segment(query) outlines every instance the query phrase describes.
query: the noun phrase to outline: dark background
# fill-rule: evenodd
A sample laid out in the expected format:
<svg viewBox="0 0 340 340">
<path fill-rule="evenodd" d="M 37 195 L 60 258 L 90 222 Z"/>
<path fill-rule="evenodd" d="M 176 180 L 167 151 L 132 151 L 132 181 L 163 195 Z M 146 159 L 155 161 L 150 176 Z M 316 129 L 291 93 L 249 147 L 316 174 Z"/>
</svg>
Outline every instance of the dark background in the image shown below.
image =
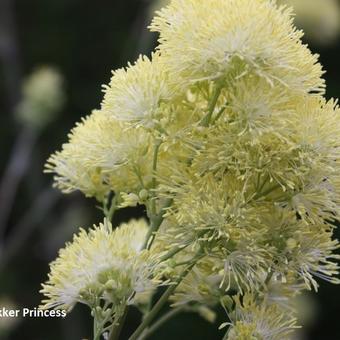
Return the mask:
<svg viewBox="0 0 340 340">
<path fill-rule="evenodd" d="M 147 32 L 146 27 L 150 20 L 151 1 L 123 0 L 99 0 L 95 1 L 81 0 L 0 0 L 0 51 L 1 55 L 0 74 L 0 177 L 4 172 L 16 145 L 25 132 L 25 128 L 16 122 L 13 111 L 20 98 L 21 80 L 39 66 L 48 65 L 56 67 L 65 79 L 66 102 L 57 119 L 37 135 L 30 150 L 25 150 L 28 158 L 27 168 L 15 194 L 15 199 L 8 219 L 0 256 L 0 308 L 12 304 L 19 309 L 23 307 L 32 308 L 39 305 L 41 297 L 39 291 L 41 282 L 45 281 L 49 270 L 48 263 L 56 257 L 57 252 L 80 226 L 88 227 L 101 220 L 101 214 L 95 207 L 95 202 L 77 193 L 63 196 L 51 188 L 51 176 L 42 173 L 45 160 L 67 140 L 67 133 L 80 118 L 100 106 L 102 96 L 101 85 L 109 81 L 112 69 L 125 66 L 128 61 L 134 61 L 139 53 L 149 53 L 155 45 L 156 36 Z M 92 326 L 91 318 L 86 308 L 79 305 L 65 320 L 55 319 L 23 319 L 15 323 L 11 320 L 0 320 L 0 339 L 19 340 L 90 339 Z M 312 320 L 306 328 L 305 340 L 340 340 L 340 328 L 338 323 L 340 311 L 340 292 L 337 286 L 321 282 L 319 293 L 312 296 L 302 308 L 302 315 L 313 314 Z M 217 325 L 212 325 L 195 315 L 185 314 L 174 319 L 156 333 L 153 339 L 201 340 L 221 339 L 222 333 L 217 331 Z M 311 44 L 313 51 L 320 53 L 322 63 L 327 71 L 327 97 L 340 97 L 340 43 L 322 47 Z M 132 310 L 122 336 L 124 340 L 137 324 L 139 316 L 137 311 Z M 135 210 L 125 210 L 118 214 L 115 224 L 134 215 L 143 215 L 143 208 Z M 10 254 L 6 253 L 8 244 L 12 244 Z M 221 312 L 217 320 L 225 321 Z M 4 205 L 4 197 L 0 205 Z"/>
</svg>

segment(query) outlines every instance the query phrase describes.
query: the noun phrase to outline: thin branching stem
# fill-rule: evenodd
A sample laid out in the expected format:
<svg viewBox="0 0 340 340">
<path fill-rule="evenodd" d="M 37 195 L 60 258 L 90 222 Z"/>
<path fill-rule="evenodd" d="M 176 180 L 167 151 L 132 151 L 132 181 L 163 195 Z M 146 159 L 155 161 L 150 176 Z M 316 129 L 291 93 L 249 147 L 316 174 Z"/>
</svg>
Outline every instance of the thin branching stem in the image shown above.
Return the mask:
<svg viewBox="0 0 340 340">
<path fill-rule="evenodd" d="M 137 340 L 144 331 L 159 313 L 175 290 L 182 281 L 188 274 L 196 264 L 203 255 L 201 248 L 193 259 L 191 264 L 186 267 L 175 282 L 167 288 L 167 289 L 148 314 L 145 317 L 143 321 L 129 339 L 130 340 Z"/>
<path fill-rule="evenodd" d="M 227 104 L 226 102 L 216 115 L 213 121 L 213 123 L 217 123 L 216 122 L 222 115 L 226 109 L 227 108 Z"/>
<path fill-rule="evenodd" d="M 202 119 L 201 124 L 202 126 L 207 127 L 208 127 L 211 121 L 212 116 L 216 106 L 217 102 L 222 90 L 223 86 L 224 85 L 220 82 L 216 84 L 216 85 L 208 105 L 208 111 L 205 117 Z"/>
<path fill-rule="evenodd" d="M 166 211 L 166 210 L 172 203 L 172 199 L 167 199 L 164 204 L 159 213 L 151 218 L 151 225 L 149 229 L 143 246 L 142 249 L 150 249 L 155 238 L 155 235 L 162 223 L 164 219 L 164 215 Z"/>
<path fill-rule="evenodd" d="M 124 310 L 121 316 L 113 326 L 110 331 L 110 335 L 109 340 L 118 340 L 124 324 L 129 308 L 128 305 Z"/>
<path fill-rule="evenodd" d="M 169 252 L 165 254 L 160 258 L 160 262 L 163 262 L 171 258 L 178 253 L 185 249 L 190 245 L 191 245 L 193 240 L 190 240 L 185 244 L 181 246 L 176 246 L 172 248 Z M 207 230 L 203 230 L 198 234 L 198 238 L 200 238 L 206 234 L 207 232 Z"/>
<path fill-rule="evenodd" d="M 158 321 L 157 321 L 149 328 L 148 328 L 143 332 L 142 337 L 144 340 L 155 332 L 160 328 L 168 321 L 177 315 L 187 310 L 185 306 L 179 306 L 181 307 L 174 308 L 170 310 L 170 311 L 166 313 L 161 317 L 160 317 Z"/>
<path fill-rule="evenodd" d="M 151 198 L 150 203 L 151 201 L 151 217 L 157 214 L 156 207 L 156 202 L 155 191 L 157 184 L 157 178 L 156 180 L 157 172 L 158 158 L 160 146 L 161 146 L 162 142 L 161 140 L 156 140 L 154 148 L 153 162 L 152 166 L 152 170 L 153 174 L 152 175 L 152 181 Z"/>
</svg>

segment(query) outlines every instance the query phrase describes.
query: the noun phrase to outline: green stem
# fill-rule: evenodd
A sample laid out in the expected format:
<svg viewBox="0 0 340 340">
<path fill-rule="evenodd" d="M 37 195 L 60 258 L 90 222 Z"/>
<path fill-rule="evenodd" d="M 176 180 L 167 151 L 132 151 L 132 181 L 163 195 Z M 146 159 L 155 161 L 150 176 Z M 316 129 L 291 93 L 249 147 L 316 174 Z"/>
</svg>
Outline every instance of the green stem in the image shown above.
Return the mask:
<svg viewBox="0 0 340 340">
<path fill-rule="evenodd" d="M 230 330 L 231 329 L 229 326 L 229 328 L 225 334 L 222 340 L 227 340 L 228 338 L 228 334 L 229 336 Z"/>
<path fill-rule="evenodd" d="M 160 132 L 160 133 L 165 135 L 168 136 L 169 136 L 169 133 L 159 124 L 158 123 L 155 127 L 156 130 Z"/>
<path fill-rule="evenodd" d="M 227 104 L 225 104 L 219 111 L 216 115 L 216 116 L 213 121 L 214 124 L 220 117 L 221 117 L 225 110 L 227 106 Z"/>
<path fill-rule="evenodd" d="M 106 300 L 102 308 L 99 308 L 99 310 L 95 307 L 100 305 L 100 300 L 96 299 L 96 303 L 93 304 L 92 310 L 93 320 L 94 318 L 93 328 L 94 340 L 100 340 L 102 334 L 109 328 L 104 326 L 108 323 L 109 323 L 112 318 L 112 314 L 110 313 L 106 313 L 103 316 L 103 312 L 105 312 L 109 311 L 108 307 L 110 303 Z M 112 328 L 114 325 L 113 323 Z"/>
<path fill-rule="evenodd" d="M 149 328 L 148 328 L 143 332 L 142 337 L 144 339 L 145 339 L 151 335 L 161 327 L 161 326 L 172 318 L 184 311 L 185 311 L 185 309 L 182 305 L 181 307 L 171 309 L 170 311 L 165 314 L 156 322 Z"/>
<path fill-rule="evenodd" d="M 100 340 L 101 334 L 102 334 L 102 330 L 103 326 L 101 321 L 99 321 L 99 318 L 96 310 L 94 308 L 93 311 L 94 314 L 93 317 L 94 318 L 93 327 L 94 340 Z"/>
<path fill-rule="evenodd" d="M 267 182 L 269 178 L 269 177 L 267 174 L 263 181 L 259 188 L 258 189 L 259 194 L 260 193 Z"/>
<path fill-rule="evenodd" d="M 167 289 L 149 313 L 148 313 L 143 321 L 129 339 L 130 340 L 137 340 L 149 324 L 150 324 L 160 311 L 178 286 L 195 265 L 199 259 L 203 256 L 201 250 L 197 254 L 193 259 L 192 263 L 186 268 L 183 271 L 177 280 L 170 286 Z"/>
<path fill-rule="evenodd" d="M 143 246 L 142 249 L 148 249 L 151 247 L 153 239 L 154 239 L 154 233 L 157 231 L 163 220 L 163 216 L 165 212 L 165 209 L 171 205 L 172 201 L 172 199 L 168 199 L 165 203 L 160 212 L 156 217 L 154 217 L 153 221 L 147 235 Z M 109 340 L 118 340 L 118 338 L 126 318 L 126 316 L 128 312 L 128 306 L 126 306 L 123 312 L 122 316 L 113 326 L 110 333 L 110 337 Z"/>
<path fill-rule="evenodd" d="M 271 280 L 274 273 L 271 269 L 267 276 L 265 281 L 265 285 L 268 285 Z"/>
<path fill-rule="evenodd" d="M 168 299 L 172 294 L 176 288 L 179 283 L 169 286 L 168 288 L 152 309 L 146 316 L 144 320 L 132 335 L 129 339 L 130 340 L 137 340 L 146 327 L 151 323 L 168 300 Z"/>
<path fill-rule="evenodd" d="M 186 244 L 186 245 L 179 247 L 180 246 L 176 246 L 171 250 L 160 258 L 160 262 L 163 262 L 171 258 L 179 252 L 183 250 L 189 246 L 189 244 Z"/>
<path fill-rule="evenodd" d="M 134 171 L 139 181 L 142 188 L 143 189 L 145 189 L 145 185 L 142 177 L 140 171 L 139 167 L 135 165 L 134 167 Z"/>
<path fill-rule="evenodd" d="M 118 340 L 124 324 L 128 311 L 128 305 L 124 310 L 122 315 L 118 320 L 113 326 L 110 332 L 109 340 Z"/>
<path fill-rule="evenodd" d="M 156 140 L 154 151 L 152 168 L 153 174 L 152 180 L 151 201 L 151 209 L 149 216 L 151 220 L 151 225 L 142 248 L 143 249 L 149 249 L 151 246 L 154 239 L 154 236 L 163 221 L 164 217 L 165 209 L 171 205 L 172 201 L 170 199 L 166 201 L 164 206 L 163 206 L 157 215 L 156 208 L 156 202 L 155 197 L 154 190 L 157 184 L 156 175 L 157 170 L 159 149 L 162 143 L 162 140 Z M 109 340 L 118 340 L 119 335 L 123 326 L 126 316 L 128 312 L 128 306 L 126 306 L 124 310 L 121 318 L 115 323 L 114 323 L 110 332 L 110 336 Z M 136 171 L 137 176 L 139 176 L 140 182 L 144 188 L 144 184 L 139 172 L 140 171 Z"/>
<path fill-rule="evenodd" d="M 92 339 L 97 340 L 101 339 L 99 338 L 100 336 L 100 332 L 98 332 L 98 326 L 96 316 L 94 316 L 93 329 L 94 338 Z"/>
<path fill-rule="evenodd" d="M 172 199 L 167 199 L 164 205 L 161 209 L 159 213 L 159 214 L 151 216 L 151 225 L 146 236 L 142 249 L 150 249 L 152 244 L 155 237 L 155 234 L 158 230 L 164 219 L 164 215 L 166 210 L 172 203 Z"/>
<path fill-rule="evenodd" d="M 192 244 L 193 240 L 191 240 L 184 245 L 180 247 L 178 246 L 176 246 L 171 250 L 160 258 L 160 262 L 163 262 L 171 258 L 178 253 L 186 248 L 190 245 Z M 197 235 L 199 239 L 202 236 L 208 231 L 204 230 Z"/>
<path fill-rule="evenodd" d="M 116 193 L 112 199 L 111 203 L 109 209 L 108 206 L 109 197 L 104 203 L 104 214 L 107 220 L 111 222 L 112 222 L 113 217 L 115 212 L 117 208 L 117 204 L 119 199 L 119 193 Z"/>
<path fill-rule="evenodd" d="M 221 92 L 223 87 L 222 83 L 217 83 L 214 90 L 208 106 L 208 112 L 201 122 L 201 126 L 208 127 L 210 123 L 214 110 Z"/>
<path fill-rule="evenodd" d="M 162 143 L 162 141 L 160 140 L 156 140 L 155 146 L 154 149 L 153 161 L 152 170 L 153 171 L 152 180 L 151 200 L 151 213 L 152 215 L 156 215 L 156 202 L 155 195 L 154 191 L 157 185 L 156 177 L 158 160 L 158 156 L 160 147 Z"/>
<path fill-rule="evenodd" d="M 272 192 L 281 187 L 280 186 L 279 184 L 275 184 L 275 185 L 262 192 L 255 195 L 254 198 L 256 200 L 267 195 Z"/>
</svg>

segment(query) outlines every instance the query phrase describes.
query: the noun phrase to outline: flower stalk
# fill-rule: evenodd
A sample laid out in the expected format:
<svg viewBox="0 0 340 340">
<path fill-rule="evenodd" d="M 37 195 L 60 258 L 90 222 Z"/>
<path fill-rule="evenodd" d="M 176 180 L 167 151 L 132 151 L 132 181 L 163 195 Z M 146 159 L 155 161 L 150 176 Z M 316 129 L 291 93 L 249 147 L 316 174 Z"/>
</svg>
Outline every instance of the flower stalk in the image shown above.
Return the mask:
<svg viewBox="0 0 340 340">
<path fill-rule="evenodd" d="M 174 283 L 169 286 L 155 305 L 151 310 L 146 316 L 141 324 L 131 336 L 128 340 L 137 340 L 139 337 L 154 319 L 167 302 L 169 298 L 174 292 L 177 287 L 182 281 L 189 273 L 199 260 L 201 258 L 204 256 L 201 249 L 192 260 L 190 265 L 188 265 L 174 282 Z"/>
</svg>

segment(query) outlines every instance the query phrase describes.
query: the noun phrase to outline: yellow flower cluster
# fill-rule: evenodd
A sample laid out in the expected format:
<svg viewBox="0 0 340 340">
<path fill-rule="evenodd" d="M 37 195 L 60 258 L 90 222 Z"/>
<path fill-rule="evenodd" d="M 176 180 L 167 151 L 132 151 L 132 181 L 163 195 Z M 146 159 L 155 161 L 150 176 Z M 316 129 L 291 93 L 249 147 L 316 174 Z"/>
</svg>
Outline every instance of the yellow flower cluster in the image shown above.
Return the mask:
<svg viewBox="0 0 340 340">
<path fill-rule="evenodd" d="M 318 289 L 317 277 L 338 284 L 338 256 L 333 253 L 340 246 L 333 238 L 334 222 L 340 220 L 340 111 L 335 100 L 327 101 L 323 98 L 324 88 L 323 72 L 317 58 L 300 40 L 302 33 L 294 27 L 291 10 L 270 0 L 174 0 L 153 19 L 151 30 L 159 32 L 159 48 L 150 58 L 140 57 L 137 62 L 115 72 L 105 92 L 101 110 L 94 112 L 75 127 L 69 136 L 69 142 L 48 160 L 47 171 L 55 173 L 56 186 L 65 192 L 78 190 L 107 204 L 113 191 L 120 200 L 118 207 L 145 205 L 150 222 L 149 230 L 139 221 L 113 231 L 105 225 L 86 233 L 82 231 L 53 264 L 49 283 L 44 286 L 43 293 L 49 297 L 45 307 L 71 306 L 77 301 L 89 303 L 88 297 L 107 298 L 102 287 L 112 283 L 110 301 L 114 305 L 126 304 L 136 292 L 143 291 L 155 281 L 170 285 L 175 306 L 186 304 L 207 308 L 229 298 L 234 310 L 228 339 L 285 339 L 296 324 L 276 302 L 285 299 L 289 300 L 304 289 Z M 233 300 L 229 297 L 235 292 L 239 295 Z M 151 251 L 153 261 L 147 261 Z"/>
</svg>

